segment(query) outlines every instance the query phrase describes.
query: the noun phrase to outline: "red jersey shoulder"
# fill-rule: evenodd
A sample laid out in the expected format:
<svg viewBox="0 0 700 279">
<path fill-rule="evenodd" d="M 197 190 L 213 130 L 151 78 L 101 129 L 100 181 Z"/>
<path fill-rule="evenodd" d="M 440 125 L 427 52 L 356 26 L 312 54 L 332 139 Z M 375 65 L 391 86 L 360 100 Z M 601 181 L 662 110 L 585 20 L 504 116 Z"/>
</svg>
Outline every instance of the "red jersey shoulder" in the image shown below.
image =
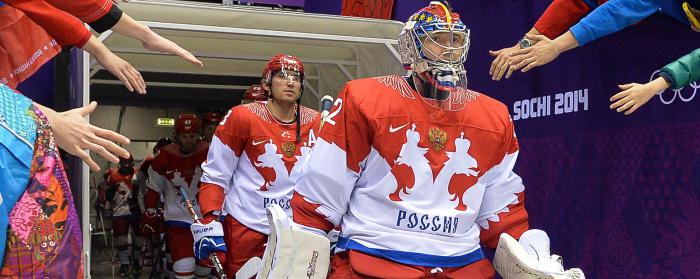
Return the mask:
<svg viewBox="0 0 700 279">
<path fill-rule="evenodd" d="M 485 123 L 490 123 L 491 125 L 495 125 L 494 129 L 500 130 L 505 128 L 511 122 L 508 107 L 503 103 L 491 97 L 481 93 L 478 93 L 478 97 L 474 101 L 470 103 L 466 110 L 469 114 L 480 119 Z"/>
<path fill-rule="evenodd" d="M 317 111 L 312 109 L 301 105 L 300 110 L 300 121 L 301 125 L 307 125 L 312 124 L 319 119 L 320 115 L 321 114 Z"/>
<path fill-rule="evenodd" d="M 232 110 L 232 115 L 236 115 L 240 122 L 241 121 L 248 118 L 250 122 L 253 122 L 252 119 L 257 119 L 266 123 L 271 124 L 275 122 L 266 106 L 266 104 L 262 102 L 255 102 L 235 107 Z M 300 121 L 302 125 L 306 125 L 314 122 L 319 119 L 320 115 L 318 111 L 312 109 L 301 105 L 300 110 L 300 114 L 301 116 Z"/>
<path fill-rule="evenodd" d="M 201 140 L 199 141 L 198 141 L 196 149 L 194 154 L 199 157 L 204 156 L 204 158 L 206 158 L 208 151 L 209 147 L 209 143 L 205 141 Z"/>
<path fill-rule="evenodd" d="M 265 103 L 261 102 L 254 102 L 239 106 L 233 109 L 238 110 L 238 114 L 241 119 L 248 118 L 258 118 L 263 121 L 269 123 L 273 123 L 273 120 L 266 107 Z"/>
<path fill-rule="evenodd" d="M 159 153 L 155 156 L 151 162 L 151 168 L 160 173 L 164 171 L 165 166 L 171 161 L 176 158 L 179 153 L 179 145 L 176 143 L 172 143 L 167 145 L 160 149 Z"/>
</svg>

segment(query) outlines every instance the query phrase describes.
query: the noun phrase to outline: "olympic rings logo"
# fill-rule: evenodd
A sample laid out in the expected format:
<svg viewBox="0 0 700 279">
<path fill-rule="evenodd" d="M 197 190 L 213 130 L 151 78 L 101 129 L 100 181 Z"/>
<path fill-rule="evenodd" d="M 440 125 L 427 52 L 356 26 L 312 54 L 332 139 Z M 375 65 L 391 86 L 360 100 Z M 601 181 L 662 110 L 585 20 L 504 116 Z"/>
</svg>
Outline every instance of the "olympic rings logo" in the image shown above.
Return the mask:
<svg viewBox="0 0 700 279">
<path fill-rule="evenodd" d="M 693 89 L 692 93 L 689 97 L 685 97 L 682 92 L 684 91 L 685 87 L 679 89 L 673 90 L 673 95 L 668 101 L 664 96 L 665 90 L 658 92 L 657 94 L 662 103 L 666 105 L 673 103 L 677 97 L 684 102 L 689 102 L 694 99 L 697 92 L 700 87 L 696 82 L 689 83 L 689 87 Z M 657 70 L 653 72 L 649 80 L 652 81 L 657 77 L 661 70 Z"/>
</svg>

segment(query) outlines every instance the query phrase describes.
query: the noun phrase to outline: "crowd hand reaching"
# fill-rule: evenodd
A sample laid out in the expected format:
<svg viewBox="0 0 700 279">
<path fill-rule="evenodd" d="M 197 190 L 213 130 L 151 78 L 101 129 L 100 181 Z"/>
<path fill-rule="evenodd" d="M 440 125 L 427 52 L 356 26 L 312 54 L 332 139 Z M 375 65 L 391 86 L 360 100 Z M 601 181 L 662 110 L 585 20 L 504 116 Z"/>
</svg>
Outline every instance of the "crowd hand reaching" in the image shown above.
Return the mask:
<svg viewBox="0 0 700 279">
<path fill-rule="evenodd" d="M 94 171 L 99 171 L 100 169 L 97 163 L 95 163 L 86 150 L 95 152 L 109 161 L 115 163 L 120 162 L 117 156 L 128 157 L 129 152 L 116 144 L 129 144 L 129 139 L 115 132 L 97 127 L 90 124 L 85 117 L 94 111 L 98 104 L 93 101 L 89 105 L 82 107 L 59 113 L 50 109 L 37 104 L 40 109 L 46 116 L 50 124 L 55 140 L 56 144 L 70 154 L 78 156 Z"/>
<path fill-rule="evenodd" d="M 152 31 L 150 31 L 146 39 L 142 41 L 142 44 L 145 49 L 149 50 L 163 53 L 167 53 L 176 55 L 198 67 L 203 67 L 203 63 L 199 60 L 191 53 L 173 42 L 167 39 Z"/>
<path fill-rule="evenodd" d="M 161 36 L 149 28 L 149 27 L 137 22 L 127 14 L 125 12 L 117 23 L 112 28 L 113 31 L 131 38 L 141 41 L 144 48 L 152 51 L 177 55 L 187 61 L 199 67 L 203 67 L 203 63 L 188 51 L 171 41 Z"/>
<path fill-rule="evenodd" d="M 533 68 L 547 64 L 557 58 L 560 54 L 566 50 L 566 49 L 562 47 L 554 40 L 552 40 L 543 35 L 535 35 L 527 34 L 526 37 L 531 40 L 536 42 L 530 47 L 514 51 L 511 55 L 511 62 L 514 66 L 509 69 L 511 71 L 522 69 L 521 72 L 526 72 Z"/>
<path fill-rule="evenodd" d="M 489 50 L 489 54 L 495 58 L 491 64 L 489 71 L 489 73 L 492 77 L 492 80 L 498 81 L 502 78 L 505 73 L 506 80 L 510 77 L 514 70 L 511 57 L 512 53 L 520 49 L 519 45 L 514 45 L 516 46 L 506 48 L 496 51 Z"/>
<path fill-rule="evenodd" d="M 617 86 L 624 91 L 616 94 L 610 98 L 611 103 L 610 108 L 619 112 L 624 112 L 625 116 L 634 112 L 649 101 L 653 96 L 669 87 L 669 84 L 662 78 L 658 78 L 646 84 L 631 83 Z"/>
<path fill-rule="evenodd" d="M 119 79 L 127 88 L 131 93 L 135 90 L 140 94 L 146 94 L 146 87 L 144 79 L 138 71 L 130 64 L 112 52 L 101 42 L 96 37 L 92 36 L 82 48 L 89 53 L 107 70 Z"/>
</svg>

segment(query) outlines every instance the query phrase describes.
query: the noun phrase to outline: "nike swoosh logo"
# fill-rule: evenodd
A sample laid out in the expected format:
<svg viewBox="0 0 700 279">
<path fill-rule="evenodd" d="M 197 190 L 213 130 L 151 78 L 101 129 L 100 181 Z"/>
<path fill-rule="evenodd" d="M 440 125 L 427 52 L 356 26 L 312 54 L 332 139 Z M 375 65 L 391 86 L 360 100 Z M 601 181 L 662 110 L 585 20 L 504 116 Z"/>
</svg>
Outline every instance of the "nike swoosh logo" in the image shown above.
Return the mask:
<svg viewBox="0 0 700 279">
<path fill-rule="evenodd" d="M 395 127 L 397 128 L 392 127 L 392 125 L 390 125 L 389 130 L 390 133 L 392 133 L 396 132 L 400 130 L 406 126 L 409 125 L 407 124 L 409 123 L 405 124 L 401 126 Z"/>
<path fill-rule="evenodd" d="M 264 141 L 260 141 L 258 142 L 254 141 L 253 140 L 252 145 L 256 146 L 263 143 L 267 142 L 267 140 L 262 140 Z"/>
</svg>

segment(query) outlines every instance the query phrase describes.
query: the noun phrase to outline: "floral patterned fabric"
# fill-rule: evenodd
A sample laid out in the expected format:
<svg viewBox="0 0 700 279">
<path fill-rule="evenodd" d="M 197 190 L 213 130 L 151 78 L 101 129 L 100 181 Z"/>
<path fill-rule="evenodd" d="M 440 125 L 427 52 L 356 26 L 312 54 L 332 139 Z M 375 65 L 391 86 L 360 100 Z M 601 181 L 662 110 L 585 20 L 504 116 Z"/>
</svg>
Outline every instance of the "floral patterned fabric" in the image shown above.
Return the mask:
<svg viewBox="0 0 700 279">
<path fill-rule="evenodd" d="M 30 109 L 33 103 L 30 99 L 18 93 L 4 85 L 0 84 L 0 130 L 0 264 L 3 260 L 3 251 L 5 251 L 6 237 L 8 225 L 8 217 L 15 204 L 23 193 L 28 183 L 36 136 L 36 124 Z"/>
<path fill-rule="evenodd" d="M 3 265 L 0 271 L 0 277 L 21 278 L 83 278 L 82 249 L 82 236 L 80 230 L 80 226 L 66 175 L 47 120 L 40 110 L 32 106 L 32 116 L 37 124 L 37 131 L 30 171 L 29 183 L 10 213 L 5 254 Z"/>
</svg>

